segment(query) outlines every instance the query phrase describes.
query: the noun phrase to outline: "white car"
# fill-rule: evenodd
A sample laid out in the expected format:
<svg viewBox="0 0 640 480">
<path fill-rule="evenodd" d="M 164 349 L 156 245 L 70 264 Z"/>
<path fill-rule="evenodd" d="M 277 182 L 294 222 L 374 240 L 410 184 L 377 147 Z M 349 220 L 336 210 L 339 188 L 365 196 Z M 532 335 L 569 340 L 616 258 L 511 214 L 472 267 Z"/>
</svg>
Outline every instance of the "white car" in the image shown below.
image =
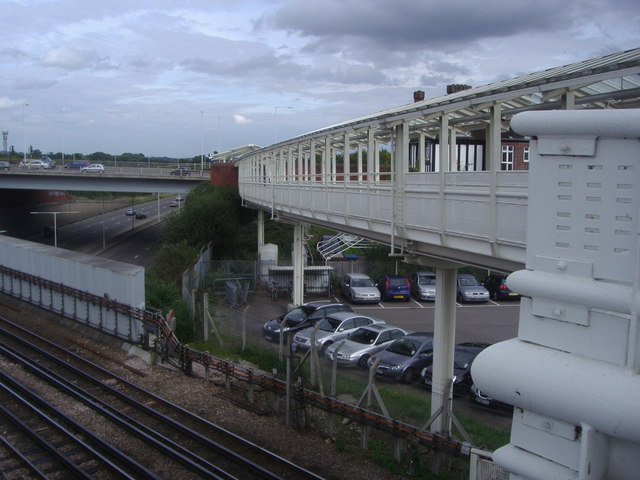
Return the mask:
<svg viewBox="0 0 640 480">
<path fill-rule="evenodd" d="M 33 160 L 28 162 L 25 166 L 25 168 L 30 169 L 49 169 L 50 165 L 47 163 L 40 160 Z"/>
<path fill-rule="evenodd" d="M 338 366 L 349 367 L 356 367 L 367 368 L 366 362 L 370 356 L 384 349 L 392 342 L 410 332 L 403 329 L 387 324 L 372 324 L 372 325 L 361 327 L 349 334 L 344 343 L 338 342 L 334 343 L 326 348 L 324 354 L 327 359 L 332 361 L 334 357 L 334 352 L 338 346 L 336 358 Z"/>
<path fill-rule="evenodd" d="M 358 328 L 374 324 L 385 324 L 383 320 L 372 318 L 353 312 L 335 312 L 318 321 L 315 337 L 315 342 L 319 352 L 322 354 L 327 347 L 332 344 L 347 337 L 350 333 Z M 311 327 L 303 330 L 295 334 L 293 339 L 292 346 L 299 351 L 307 351 L 311 346 L 311 337 L 315 327 Z"/>
<path fill-rule="evenodd" d="M 80 169 L 81 173 L 104 173 L 104 166 L 101 164 L 91 164 L 87 166 Z"/>
</svg>

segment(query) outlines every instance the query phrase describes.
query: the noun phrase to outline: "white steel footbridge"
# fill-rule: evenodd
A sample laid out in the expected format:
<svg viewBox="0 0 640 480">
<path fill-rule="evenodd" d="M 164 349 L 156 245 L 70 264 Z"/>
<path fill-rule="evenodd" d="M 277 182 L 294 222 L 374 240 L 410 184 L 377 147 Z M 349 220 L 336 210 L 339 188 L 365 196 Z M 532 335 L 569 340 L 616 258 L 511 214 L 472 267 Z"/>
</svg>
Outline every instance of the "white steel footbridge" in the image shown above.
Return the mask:
<svg viewBox="0 0 640 480">
<path fill-rule="evenodd" d="M 518 338 L 491 347 L 478 357 L 473 372 L 475 381 L 492 396 L 515 405 L 511 443 L 495 452 L 495 460 L 512 472 L 511 478 L 598 479 L 634 478 L 640 470 L 640 317 L 640 252 L 639 247 L 640 180 L 640 48 L 482 86 L 466 89 L 331 126 L 247 153 L 236 159 L 240 191 L 244 204 L 276 219 L 294 223 L 294 302 L 303 302 L 302 246 L 305 224 L 314 224 L 388 244 L 392 253 L 408 261 L 437 269 L 433 413 L 443 412 L 431 426 L 438 432 L 451 431 L 448 386 L 452 381 L 455 322 L 455 279 L 458 266 L 473 265 L 511 273 L 509 284 L 523 295 Z M 522 161 L 531 167 L 514 171 L 513 144 L 522 146 Z"/>
</svg>

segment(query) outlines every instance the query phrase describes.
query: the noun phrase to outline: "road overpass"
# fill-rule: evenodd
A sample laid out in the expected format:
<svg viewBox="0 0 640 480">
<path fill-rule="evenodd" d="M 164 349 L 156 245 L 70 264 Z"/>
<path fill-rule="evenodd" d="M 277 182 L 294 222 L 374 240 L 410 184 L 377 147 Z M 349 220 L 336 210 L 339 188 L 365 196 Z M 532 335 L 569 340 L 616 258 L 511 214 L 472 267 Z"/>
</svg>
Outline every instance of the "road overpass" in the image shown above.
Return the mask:
<svg viewBox="0 0 640 480">
<path fill-rule="evenodd" d="M 121 167 L 112 167 L 106 166 L 104 174 L 88 173 L 82 173 L 77 170 L 66 170 L 59 167 L 49 170 L 38 170 L 16 169 L 0 171 L 0 188 L 7 189 L 34 190 L 89 191 L 155 193 L 186 193 L 197 184 L 206 181 L 210 181 L 209 171 L 194 171 L 191 176 L 174 176 L 170 174 L 171 169 L 153 168 Z"/>
</svg>

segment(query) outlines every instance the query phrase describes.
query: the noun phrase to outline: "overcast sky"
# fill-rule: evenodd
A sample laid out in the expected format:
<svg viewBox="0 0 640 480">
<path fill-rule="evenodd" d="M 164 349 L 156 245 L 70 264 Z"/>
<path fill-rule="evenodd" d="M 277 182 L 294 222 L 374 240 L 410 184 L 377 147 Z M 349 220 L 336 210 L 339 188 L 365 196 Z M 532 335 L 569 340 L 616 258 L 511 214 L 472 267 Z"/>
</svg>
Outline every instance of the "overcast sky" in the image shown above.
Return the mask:
<svg viewBox="0 0 640 480">
<path fill-rule="evenodd" d="M 640 46 L 640 8 L 637 0 L 485 0 L 481 2 L 459 0 L 155 0 L 0 0 L 1 37 L 0 50 L 0 129 L 9 132 L 8 145 L 22 152 L 24 144 L 45 152 L 121 154 L 128 151 L 152 156 L 189 157 L 248 144 L 264 145 L 387 108 L 411 103 L 413 90 L 424 89 L 427 98 L 443 94 L 448 83 L 463 83 L 475 86 Z"/>
</svg>

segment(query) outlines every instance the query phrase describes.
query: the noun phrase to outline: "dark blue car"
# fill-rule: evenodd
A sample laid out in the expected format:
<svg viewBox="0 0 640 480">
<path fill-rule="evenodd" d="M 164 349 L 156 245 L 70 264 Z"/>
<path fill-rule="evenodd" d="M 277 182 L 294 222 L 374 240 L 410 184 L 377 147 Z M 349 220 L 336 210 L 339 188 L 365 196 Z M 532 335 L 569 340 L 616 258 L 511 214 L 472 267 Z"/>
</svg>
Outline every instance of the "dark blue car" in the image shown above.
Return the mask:
<svg viewBox="0 0 640 480">
<path fill-rule="evenodd" d="M 380 291 L 382 300 L 385 301 L 398 299 L 399 300 L 410 301 L 410 284 L 407 278 L 401 275 L 392 275 L 388 274 L 381 277 L 377 285 L 377 286 Z"/>
</svg>

